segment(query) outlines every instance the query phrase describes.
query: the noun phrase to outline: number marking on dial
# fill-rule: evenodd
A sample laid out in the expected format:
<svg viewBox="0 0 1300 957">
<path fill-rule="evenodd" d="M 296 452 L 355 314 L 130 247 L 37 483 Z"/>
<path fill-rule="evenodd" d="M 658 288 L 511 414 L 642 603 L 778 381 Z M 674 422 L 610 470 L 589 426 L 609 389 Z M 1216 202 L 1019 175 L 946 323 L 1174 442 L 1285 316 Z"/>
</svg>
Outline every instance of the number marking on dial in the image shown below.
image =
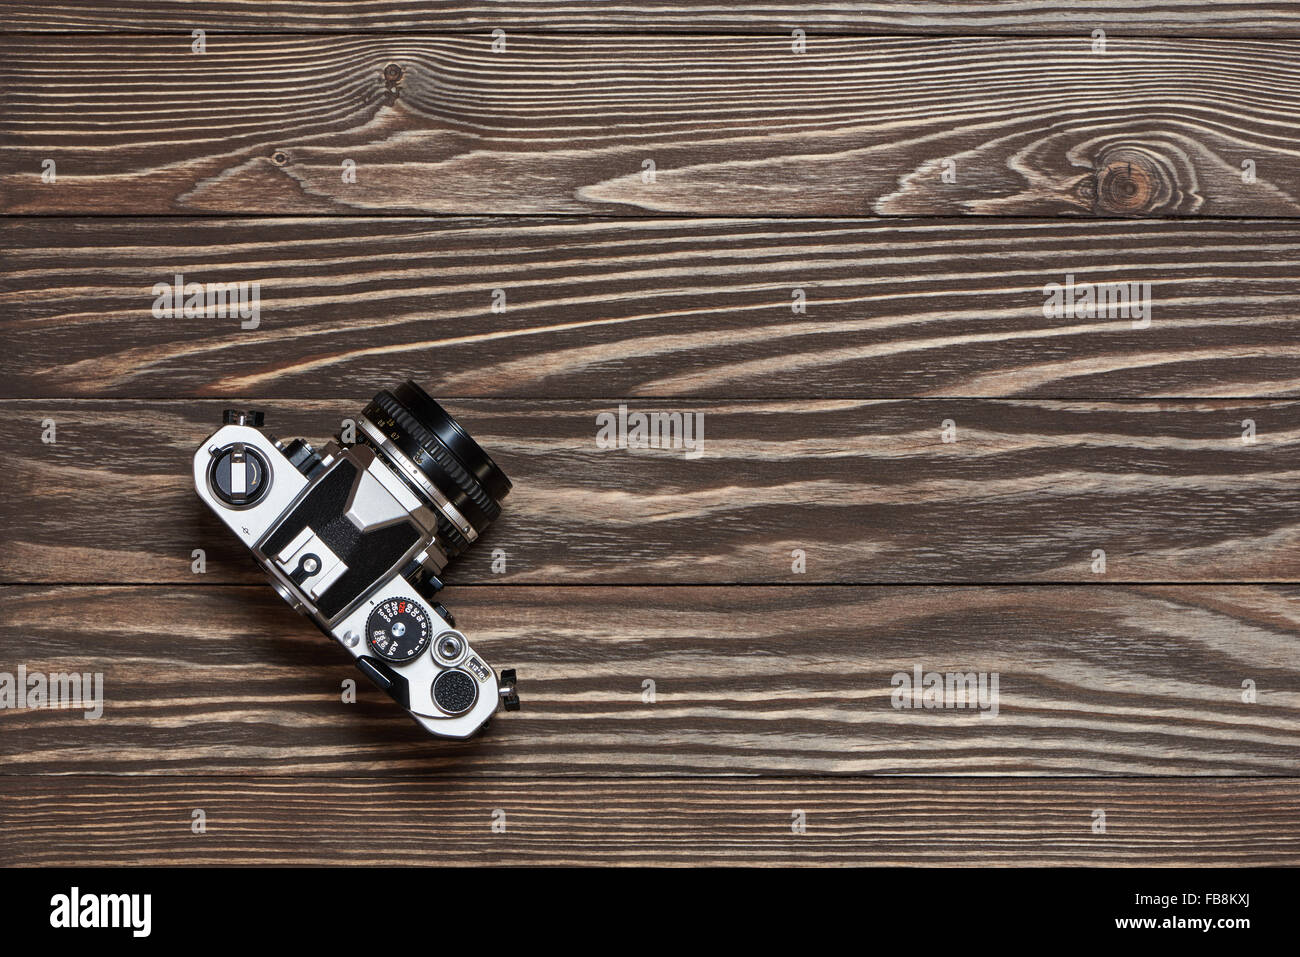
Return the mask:
<svg viewBox="0 0 1300 957">
<path fill-rule="evenodd" d="M 408 662 L 416 658 L 428 648 L 431 638 L 431 630 L 428 614 L 420 604 L 408 599 L 389 599 L 379 604 L 372 612 L 367 623 L 367 645 L 372 652 L 387 661 L 395 663 Z"/>
</svg>

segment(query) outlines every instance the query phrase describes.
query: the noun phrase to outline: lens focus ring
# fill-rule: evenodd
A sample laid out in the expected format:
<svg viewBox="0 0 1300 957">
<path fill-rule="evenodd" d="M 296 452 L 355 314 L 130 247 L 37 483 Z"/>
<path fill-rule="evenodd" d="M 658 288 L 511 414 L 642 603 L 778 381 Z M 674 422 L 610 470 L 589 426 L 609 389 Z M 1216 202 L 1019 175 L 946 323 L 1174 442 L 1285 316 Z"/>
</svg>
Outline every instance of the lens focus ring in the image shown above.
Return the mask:
<svg viewBox="0 0 1300 957">
<path fill-rule="evenodd" d="M 481 534 L 500 513 L 500 500 L 510 489 L 510 481 L 449 414 L 410 381 L 391 391 L 378 392 L 362 413 L 424 477 L 445 496 L 452 506 Z M 447 435 L 454 443 L 459 455 L 453 453 L 439 435 Z"/>
<path fill-rule="evenodd" d="M 413 439 L 423 452 L 431 458 L 461 492 L 469 498 L 489 522 L 500 514 L 500 506 L 491 499 L 484 489 L 444 447 L 437 437 L 399 403 L 391 393 L 381 393 L 375 396 L 372 404 L 381 410 Z M 452 498 L 451 489 L 442 488 L 445 482 L 434 482 L 448 498 Z M 368 419 L 374 421 L 374 416 L 367 415 Z"/>
</svg>

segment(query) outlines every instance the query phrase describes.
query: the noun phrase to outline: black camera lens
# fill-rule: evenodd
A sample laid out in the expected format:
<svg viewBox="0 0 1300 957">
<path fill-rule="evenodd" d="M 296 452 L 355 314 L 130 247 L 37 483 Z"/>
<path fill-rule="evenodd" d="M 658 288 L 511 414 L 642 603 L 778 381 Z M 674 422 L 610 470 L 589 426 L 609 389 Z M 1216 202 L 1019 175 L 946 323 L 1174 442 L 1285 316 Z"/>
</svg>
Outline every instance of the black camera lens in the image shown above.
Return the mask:
<svg viewBox="0 0 1300 957">
<path fill-rule="evenodd" d="M 501 502 L 513 486 L 503 472 L 448 412 L 410 380 L 390 390 L 379 391 L 365 408 L 358 424 L 358 440 L 374 449 L 414 491 L 434 509 L 448 554 L 457 555 L 488 528 L 501 512 Z"/>
</svg>

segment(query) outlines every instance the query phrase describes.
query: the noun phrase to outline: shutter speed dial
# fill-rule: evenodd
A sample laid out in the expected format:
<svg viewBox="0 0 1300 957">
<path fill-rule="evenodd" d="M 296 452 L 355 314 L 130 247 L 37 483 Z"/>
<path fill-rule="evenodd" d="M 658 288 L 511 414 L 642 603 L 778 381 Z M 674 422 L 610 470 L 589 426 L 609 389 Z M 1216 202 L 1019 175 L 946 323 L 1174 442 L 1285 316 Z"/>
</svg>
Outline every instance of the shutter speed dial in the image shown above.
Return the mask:
<svg viewBox="0 0 1300 957">
<path fill-rule="evenodd" d="M 373 653 L 389 662 L 401 664 L 415 659 L 429 647 L 431 636 L 430 620 L 423 606 L 410 598 L 393 598 L 380 603 L 370 614 L 367 624 L 367 645 Z"/>
</svg>

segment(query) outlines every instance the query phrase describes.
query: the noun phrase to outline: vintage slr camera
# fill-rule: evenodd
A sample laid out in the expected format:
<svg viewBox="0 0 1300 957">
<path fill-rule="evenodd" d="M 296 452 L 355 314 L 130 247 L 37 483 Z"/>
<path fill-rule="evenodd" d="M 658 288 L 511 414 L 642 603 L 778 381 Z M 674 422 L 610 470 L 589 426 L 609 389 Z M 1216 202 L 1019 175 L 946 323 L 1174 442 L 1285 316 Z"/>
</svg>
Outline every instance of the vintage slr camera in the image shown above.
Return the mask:
<svg viewBox="0 0 1300 957">
<path fill-rule="evenodd" d="M 352 654 L 359 669 L 434 735 L 463 740 L 481 729 L 500 704 L 510 711 L 519 708 L 513 669 L 496 675 L 456 629 L 454 617 L 434 597 L 443 585 L 438 576 L 449 561 L 474 543 L 496 517 L 511 484 L 499 467 L 449 414 L 412 381 L 375 395 L 356 421 L 356 442 L 348 445 L 338 436 L 318 452 L 300 438 L 285 444 L 262 430 L 263 413 L 226 410 L 223 426 L 202 443 L 193 460 L 197 494 L 249 548 L 279 594 Z"/>
</svg>

